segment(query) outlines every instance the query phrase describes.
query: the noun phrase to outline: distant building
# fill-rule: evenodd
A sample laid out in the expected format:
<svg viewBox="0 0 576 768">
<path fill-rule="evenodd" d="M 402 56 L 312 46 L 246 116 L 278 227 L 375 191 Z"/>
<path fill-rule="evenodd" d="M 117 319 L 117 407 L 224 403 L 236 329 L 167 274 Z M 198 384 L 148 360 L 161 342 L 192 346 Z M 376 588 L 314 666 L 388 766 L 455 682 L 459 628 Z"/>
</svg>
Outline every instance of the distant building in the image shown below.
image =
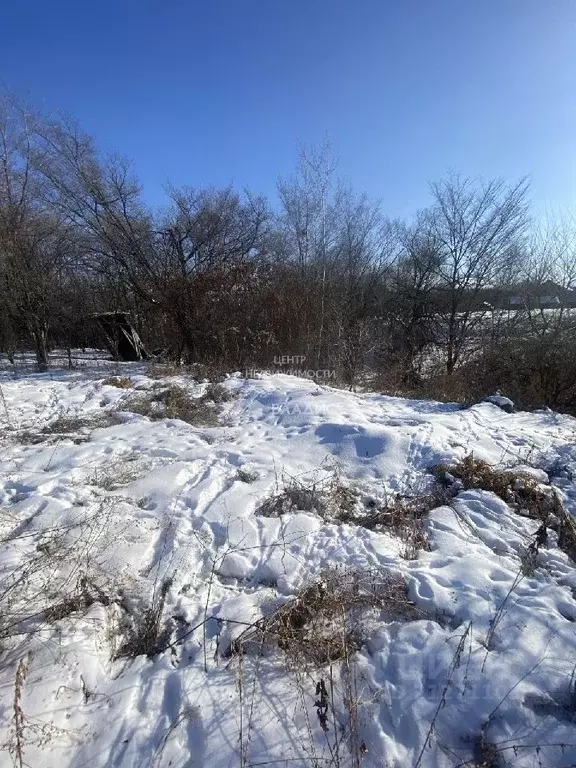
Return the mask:
<svg viewBox="0 0 576 768">
<path fill-rule="evenodd" d="M 576 307 L 576 291 L 570 290 L 551 281 L 546 281 L 542 283 L 526 283 L 514 286 L 514 293 L 504 294 L 502 298 L 501 306 L 506 309 L 513 309 L 518 310 L 524 307 L 531 308 L 543 308 Z"/>
</svg>

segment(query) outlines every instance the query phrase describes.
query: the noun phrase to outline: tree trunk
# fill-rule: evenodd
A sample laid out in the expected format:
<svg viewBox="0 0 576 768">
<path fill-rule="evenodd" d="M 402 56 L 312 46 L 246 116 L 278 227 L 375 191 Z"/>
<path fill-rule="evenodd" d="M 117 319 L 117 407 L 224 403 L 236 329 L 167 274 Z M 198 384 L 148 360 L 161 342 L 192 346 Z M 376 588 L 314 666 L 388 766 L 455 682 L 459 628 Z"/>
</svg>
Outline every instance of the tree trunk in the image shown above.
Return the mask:
<svg viewBox="0 0 576 768">
<path fill-rule="evenodd" d="M 33 333 L 35 343 L 37 364 L 37 368 L 39 372 L 45 372 L 48 368 L 47 334 L 45 329 L 36 329 Z"/>
</svg>

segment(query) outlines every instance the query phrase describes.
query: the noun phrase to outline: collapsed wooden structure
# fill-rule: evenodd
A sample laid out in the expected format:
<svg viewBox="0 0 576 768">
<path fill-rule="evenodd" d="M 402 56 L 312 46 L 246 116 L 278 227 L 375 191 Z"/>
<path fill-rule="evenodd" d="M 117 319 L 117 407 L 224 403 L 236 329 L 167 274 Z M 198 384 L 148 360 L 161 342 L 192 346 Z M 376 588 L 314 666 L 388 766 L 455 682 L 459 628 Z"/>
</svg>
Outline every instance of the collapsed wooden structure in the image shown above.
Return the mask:
<svg viewBox="0 0 576 768">
<path fill-rule="evenodd" d="M 132 324 L 129 312 L 108 312 L 97 314 L 93 317 L 103 333 L 106 346 L 115 359 L 126 362 L 147 360 L 149 356 L 136 330 Z"/>
</svg>

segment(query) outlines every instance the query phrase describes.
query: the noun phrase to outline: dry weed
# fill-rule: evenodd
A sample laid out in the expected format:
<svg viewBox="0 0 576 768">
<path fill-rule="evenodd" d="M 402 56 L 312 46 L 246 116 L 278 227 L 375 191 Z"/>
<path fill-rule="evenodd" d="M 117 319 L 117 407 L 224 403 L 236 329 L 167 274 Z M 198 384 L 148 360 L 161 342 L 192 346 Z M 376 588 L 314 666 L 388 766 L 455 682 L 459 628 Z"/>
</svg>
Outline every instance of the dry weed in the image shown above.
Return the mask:
<svg viewBox="0 0 576 768">
<path fill-rule="evenodd" d="M 95 470 L 93 475 L 86 481 L 89 485 L 100 488 L 106 491 L 114 491 L 140 478 L 146 474 L 147 468 L 140 463 L 133 461 L 118 462 L 111 468 Z"/>
<path fill-rule="evenodd" d="M 153 420 L 167 419 L 179 419 L 195 426 L 218 426 L 218 413 L 214 403 L 203 397 L 193 397 L 185 388 L 175 385 L 164 388 L 160 387 L 156 388 L 149 392 L 135 395 L 123 401 L 122 408 L 147 417 Z"/>
<path fill-rule="evenodd" d="M 296 511 L 304 511 L 317 514 L 329 522 L 357 525 L 378 532 L 386 531 L 404 541 L 402 556 L 407 559 L 416 559 L 419 551 L 428 549 L 428 543 L 422 522 L 423 518 L 430 510 L 449 502 L 450 494 L 438 487 L 431 493 L 411 496 L 399 494 L 388 495 L 381 503 L 371 498 L 363 499 L 358 489 L 343 483 L 335 472 L 332 476 L 319 480 L 315 479 L 306 483 L 292 478 L 283 489 L 263 501 L 257 509 L 256 514 L 268 517 L 276 517 Z"/>
<path fill-rule="evenodd" d="M 359 499 L 359 493 L 355 488 L 345 485 L 341 482 L 337 473 L 319 478 L 315 475 L 309 480 L 290 478 L 284 480 L 283 488 L 270 497 L 264 500 L 255 513 L 265 517 L 278 517 L 284 514 L 297 511 L 313 512 L 326 519 L 338 519 L 341 512 L 351 511 L 356 505 Z"/>
<path fill-rule="evenodd" d="M 138 614 L 131 615 L 131 622 L 123 642 L 113 658 L 135 658 L 140 655 L 151 657 L 165 650 L 170 643 L 172 629 L 167 622 L 162 621 L 166 596 L 172 584 L 172 579 L 168 578 L 163 581 L 150 606 Z"/>
<path fill-rule="evenodd" d="M 510 469 L 498 469 L 470 454 L 460 461 L 452 465 L 435 465 L 431 470 L 441 485 L 456 491 L 461 490 L 479 489 L 491 492 L 513 507 L 517 513 L 537 520 L 546 520 L 554 510 L 556 503 L 554 494 L 551 489 L 543 485 L 534 477 L 525 471 Z"/>
<path fill-rule="evenodd" d="M 431 469 L 440 484 L 453 493 L 460 490 L 477 489 L 489 491 L 495 494 L 509 505 L 513 511 L 522 516 L 538 521 L 542 524 L 535 534 L 535 540 L 525 554 L 522 564 L 524 575 L 529 575 L 535 566 L 535 560 L 539 547 L 547 544 L 548 539 L 547 528 L 555 531 L 558 536 L 558 546 L 576 563 L 576 521 L 565 508 L 560 495 L 556 489 L 543 484 L 531 475 L 521 470 L 495 468 L 486 462 L 475 458 L 471 453 L 461 461 L 453 465 L 437 465 Z"/>
<path fill-rule="evenodd" d="M 133 387 L 133 382 L 131 378 L 127 377 L 121 377 L 113 376 L 107 378 L 102 381 L 102 385 L 110 386 L 122 389 L 127 389 Z"/>
<path fill-rule="evenodd" d="M 250 627 L 234 640 L 228 650 L 228 654 L 247 653 L 255 649 L 260 653 L 263 647 L 276 646 L 283 650 L 296 664 L 316 667 L 348 657 L 361 647 L 369 631 L 368 626 L 370 617 L 383 621 L 408 621 L 423 617 L 422 613 L 407 597 L 405 583 L 399 576 L 383 571 L 363 571 L 351 569 L 336 568 L 326 572 L 317 580 L 302 590 L 299 595 Z"/>
<path fill-rule="evenodd" d="M 106 412 L 84 417 L 74 414 L 62 414 L 43 428 L 42 435 L 65 435 L 77 433 L 83 431 L 112 426 L 118 424 L 118 420 L 116 416 L 113 412 Z"/>
<path fill-rule="evenodd" d="M 431 510 L 447 503 L 449 499 L 446 494 L 440 491 L 436 491 L 432 493 L 413 496 L 394 494 L 386 497 L 383 502 L 377 503 L 371 498 L 363 509 L 352 508 L 342 509 L 338 516 L 338 520 L 345 523 L 359 525 L 370 530 L 381 532 L 386 531 L 399 538 L 404 542 L 404 548 L 401 554 L 405 559 L 415 559 L 419 551 L 429 549 L 428 540 L 423 527 L 423 518 Z"/>
<path fill-rule="evenodd" d="M 22 524 L 18 525 L 0 541 L 0 553 L 5 563 L 0 576 L 0 639 L 4 640 L 24 634 L 31 634 L 44 631 L 50 621 L 60 619 L 97 601 L 109 604 L 109 600 L 101 589 L 96 586 L 94 574 L 98 574 L 97 556 L 105 545 L 112 507 L 104 503 L 95 512 L 84 515 L 65 525 L 53 527 L 45 532 L 34 533 L 35 546 L 31 546 L 31 534 Z M 17 551 L 19 555 L 15 562 L 14 555 Z"/>
<path fill-rule="evenodd" d="M 253 482 L 258 479 L 259 475 L 255 472 L 250 471 L 242 468 L 239 468 L 236 473 L 235 479 L 241 482 L 249 484 Z"/>
<path fill-rule="evenodd" d="M 495 745 L 487 739 L 483 732 L 474 742 L 473 753 L 473 768 L 499 768 L 502 764 L 500 753 Z"/>
<path fill-rule="evenodd" d="M 220 383 L 210 383 L 207 387 L 204 393 L 203 398 L 204 400 L 211 401 L 217 404 L 228 402 L 234 399 L 236 395 L 231 391 Z"/>
<path fill-rule="evenodd" d="M 110 605 L 112 601 L 104 592 L 101 588 L 88 578 L 86 574 L 82 574 L 78 579 L 74 590 L 62 598 L 62 600 L 51 605 L 45 610 L 44 615 L 46 621 L 50 622 L 59 620 L 78 612 L 83 612 L 97 602 L 105 606 Z"/>
</svg>

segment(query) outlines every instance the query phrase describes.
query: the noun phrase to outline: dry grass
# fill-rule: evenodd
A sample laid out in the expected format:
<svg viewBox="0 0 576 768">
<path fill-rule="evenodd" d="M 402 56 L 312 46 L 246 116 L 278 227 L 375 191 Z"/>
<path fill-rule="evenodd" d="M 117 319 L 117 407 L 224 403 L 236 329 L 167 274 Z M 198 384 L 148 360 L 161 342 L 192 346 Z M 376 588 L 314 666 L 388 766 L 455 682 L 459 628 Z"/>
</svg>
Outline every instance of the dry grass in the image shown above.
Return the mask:
<svg viewBox="0 0 576 768">
<path fill-rule="evenodd" d="M 208 401 L 211 401 L 217 404 L 221 404 L 232 400 L 236 397 L 235 393 L 231 391 L 220 383 L 210 383 L 207 387 L 202 398 Z"/>
<path fill-rule="evenodd" d="M 106 378 L 102 381 L 102 385 L 112 386 L 121 389 L 128 389 L 134 386 L 132 379 L 128 377 L 121 377 L 114 376 Z"/>
<path fill-rule="evenodd" d="M 147 466 L 138 461 L 119 461 L 110 468 L 95 470 L 93 475 L 88 479 L 87 483 L 92 486 L 100 488 L 106 491 L 112 491 L 124 486 L 144 476 L 148 470 Z"/>
<path fill-rule="evenodd" d="M 363 645 L 370 631 L 370 620 L 379 623 L 383 621 L 408 621 L 421 618 L 423 614 L 407 597 L 405 584 L 402 578 L 386 571 L 335 568 L 324 573 L 320 578 L 303 589 L 299 595 L 250 627 L 234 640 L 228 649 L 227 655 L 255 652 L 260 653 L 267 647 L 279 647 L 300 667 L 317 667 L 349 657 Z"/>
<path fill-rule="evenodd" d="M 473 454 L 469 454 L 463 459 L 453 465 L 437 465 L 431 469 L 440 484 L 457 491 L 462 490 L 478 489 L 491 492 L 513 507 L 517 513 L 530 518 L 543 521 L 555 510 L 556 503 L 555 495 L 550 488 L 544 486 L 530 474 L 521 470 L 507 469 L 498 469 L 482 460 L 475 458 Z"/>
<path fill-rule="evenodd" d="M 172 361 L 155 361 L 148 363 L 146 374 L 149 378 L 157 380 L 177 375 L 181 375 L 188 372 L 188 370 L 185 366 L 181 366 Z"/>
<path fill-rule="evenodd" d="M 510 469 L 498 469 L 470 454 L 461 461 L 453 465 L 437 465 L 431 469 L 439 483 L 453 494 L 460 490 L 478 489 L 492 492 L 508 504 L 515 513 L 540 522 L 541 526 L 535 534 L 536 538 L 532 549 L 533 561 L 540 545 L 547 545 L 547 528 L 556 532 L 558 536 L 558 546 L 576 563 L 576 521 L 566 510 L 558 493 L 554 488 L 544 485 L 526 471 Z M 529 556 L 523 566 L 528 574 L 534 564 Z"/>
<path fill-rule="evenodd" d="M 472 768 L 500 768 L 502 765 L 501 755 L 496 746 L 490 741 L 486 737 L 483 732 L 474 742 L 473 751 L 473 763 L 469 764 Z"/>
<path fill-rule="evenodd" d="M 404 543 L 404 548 L 400 554 L 406 559 L 416 559 L 419 551 L 429 549 L 428 539 L 423 527 L 423 519 L 429 511 L 449 502 L 449 497 L 442 489 L 438 489 L 431 493 L 412 496 L 397 494 L 389 495 L 382 502 L 378 503 L 371 499 L 363 508 L 342 508 L 338 517 L 338 521 L 350 524 L 359 525 L 373 531 L 381 532 L 385 531 L 401 539 Z"/>
<path fill-rule="evenodd" d="M 319 478 L 314 476 L 309 480 L 290 478 L 284 480 L 283 488 L 265 500 L 256 510 L 256 514 L 266 517 L 278 517 L 285 514 L 297 511 L 302 511 L 315 513 L 327 519 L 337 518 L 341 511 L 351 510 L 359 500 L 359 492 L 354 488 L 341 483 L 336 472 L 332 475 Z"/>
<path fill-rule="evenodd" d="M 70 593 L 64 596 L 62 600 L 51 605 L 44 611 L 44 618 L 49 622 L 57 621 L 76 613 L 85 611 L 95 603 L 98 602 L 105 606 L 110 605 L 111 601 L 109 597 L 92 581 L 84 574 L 78 578 L 75 589 Z"/>
<path fill-rule="evenodd" d="M 167 387 L 158 387 L 149 392 L 136 394 L 123 401 L 122 408 L 147 417 L 153 420 L 170 419 L 179 419 L 194 426 L 218 426 L 218 411 L 213 401 L 203 397 L 194 397 L 184 388 L 177 385 L 171 385 Z"/>
<path fill-rule="evenodd" d="M 249 484 L 257 480 L 259 476 L 256 472 L 252 472 L 243 468 L 239 468 L 236 473 L 235 479 L 241 482 Z"/>
<path fill-rule="evenodd" d="M 389 533 L 401 539 L 405 543 L 401 555 L 406 559 L 416 559 L 419 551 L 428 549 L 428 541 L 423 526 L 423 518 L 429 511 L 450 501 L 451 495 L 439 486 L 430 493 L 412 496 L 399 494 L 388 495 L 382 502 L 376 502 L 373 498 L 363 499 L 359 490 L 340 481 L 339 476 L 335 473 L 327 478 L 305 482 L 291 478 L 282 489 L 263 501 L 256 510 L 256 514 L 266 517 L 277 517 L 298 511 L 303 511 L 317 514 L 329 522 L 361 526 L 369 530 Z"/>
<path fill-rule="evenodd" d="M 140 655 L 151 657 L 165 650 L 169 645 L 172 632 L 171 628 L 167 622 L 163 620 L 164 607 L 166 596 L 172 584 L 172 579 L 169 578 L 163 581 L 160 588 L 153 598 L 152 605 L 137 614 L 131 614 L 131 622 L 126 633 L 125 638 L 116 653 L 114 658 L 135 658 Z"/>
<path fill-rule="evenodd" d="M 97 601 L 107 605 L 111 602 L 102 589 L 95 584 L 100 570 L 97 562 L 99 554 L 108 544 L 108 535 L 112 506 L 103 503 L 96 511 L 83 513 L 70 522 L 60 526 L 55 525 L 37 537 L 35 546 L 31 546 L 31 534 L 26 525 L 19 523 L 0 540 L 0 553 L 5 564 L 0 575 L 0 640 L 7 641 L 11 638 L 45 631 L 50 622 L 60 619 L 82 610 Z M 14 560 L 16 552 L 20 556 Z"/>
<path fill-rule="evenodd" d="M 173 360 L 154 360 L 147 365 L 147 376 L 152 379 L 161 380 L 169 377 L 186 375 L 198 381 L 207 380 L 213 382 L 221 382 L 224 378 L 229 369 L 213 364 L 194 363 L 190 364 L 180 364 Z"/>
<path fill-rule="evenodd" d="M 82 431 L 108 427 L 119 423 L 116 415 L 112 412 L 105 412 L 89 416 L 82 417 L 75 414 L 62 414 L 43 428 L 41 432 L 44 435 L 65 435 L 78 433 Z M 41 442 L 38 438 L 37 442 Z"/>
</svg>

